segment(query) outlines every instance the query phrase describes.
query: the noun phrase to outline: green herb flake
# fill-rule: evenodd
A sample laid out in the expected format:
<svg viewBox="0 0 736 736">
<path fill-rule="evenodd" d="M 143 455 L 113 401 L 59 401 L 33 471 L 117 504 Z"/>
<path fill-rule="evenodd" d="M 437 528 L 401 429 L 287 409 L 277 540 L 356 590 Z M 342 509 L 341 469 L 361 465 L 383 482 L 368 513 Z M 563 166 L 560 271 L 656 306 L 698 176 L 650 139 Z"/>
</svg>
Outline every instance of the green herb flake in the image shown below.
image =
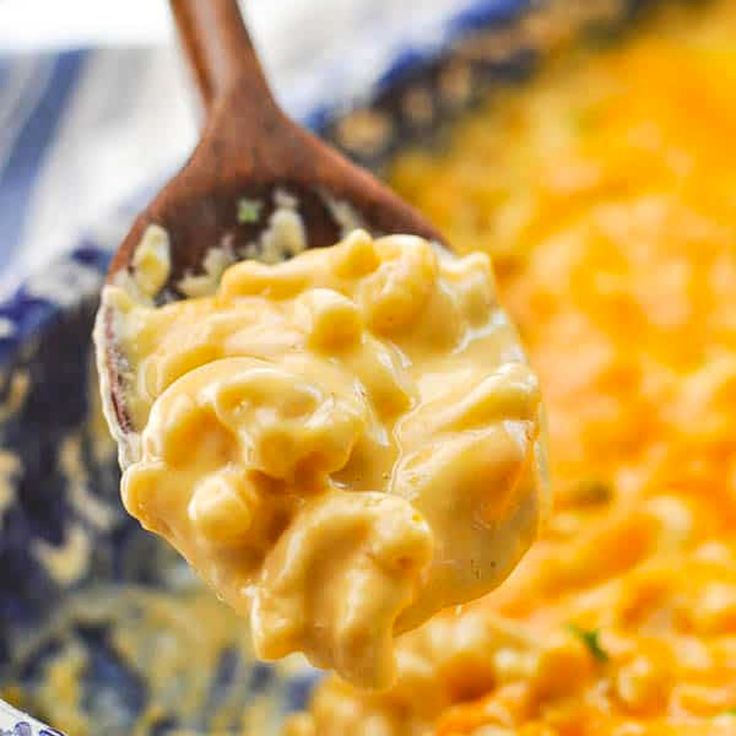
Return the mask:
<svg viewBox="0 0 736 736">
<path fill-rule="evenodd" d="M 591 630 L 585 629 L 575 624 L 569 624 L 567 628 L 570 633 L 579 638 L 588 649 L 593 657 L 599 662 L 604 663 L 609 661 L 609 655 L 601 645 L 599 640 L 600 632 L 597 630 Z"/>
<path fill-rule="evenodd" d="M 611 485 L 603 481 L 591 479 L 586 481 L 582 481 L 572 490 L 571 499 L 573 503 L 579 506 L 599 506 L 607 504 L 611 502 L 614 496 L 614 491 Z"/>
<path fill-rule="evenodd" d="M 241 198 L 238 202 L 238 208 L 237 217 L 238 223 L 243 224 L 255 223 L 259 220 L 262 207 L 262 202 L 260 201 L 246 198 Z"/>
<path fill-rule="evenodd" d="M 723 711 L 723 715 L 730 716 L 736 716 L 736 706 Z"/>
</svg>

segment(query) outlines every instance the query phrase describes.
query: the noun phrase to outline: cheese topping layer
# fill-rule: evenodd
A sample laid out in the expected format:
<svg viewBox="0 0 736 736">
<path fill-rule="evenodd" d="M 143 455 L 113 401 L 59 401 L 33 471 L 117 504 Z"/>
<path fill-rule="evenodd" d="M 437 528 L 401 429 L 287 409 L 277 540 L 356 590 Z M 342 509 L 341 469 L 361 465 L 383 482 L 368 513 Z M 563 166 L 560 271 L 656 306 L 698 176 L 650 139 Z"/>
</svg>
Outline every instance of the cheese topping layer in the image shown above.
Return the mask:
<svg viewBox="0 0 736 736">
<path fill-rule="evenodd" d="M 140 290 L 146 273 L 105 289 L 102 302 L 116 314 L 114 329 L 128 364 L 126 400 L 137 436 L 126 455 L 121 495 L 128 512 L 173 544 L 230 605 L 250 618 L 257 655 L 268 660 L 301 650 L 317 666 L 333 668 L 345 679 L 361 686 L 386 687 L 395 678 L 393 636 L 420 624 L 441 608 L 480 597 L 508 575 L 533 540 L 544 504 L 539 437 L 540 411 L 537 381 L 527 365 L 514 330 L 497 304 L 489 257 L 479 252 L 459 259 L 412 235 L 374 239 L 356 230 L 342 244 L 305 253 L 275 266 L 248 260 L 227 268 L 215 295 L 155 306 Z M 161 232 L 144 238 L 138 263 L 159 272 L 148 256 L 161 250 Z"/>
<path fill-rule="evenodd" d="M 494 257 L 502 300 L 519 326 L 542 387 L 549 418 L 550 471 L 555 506 L 543 535 L 506 583 L 475 605 L 437 617 L 399 641 L 397 684 L 382 693 L 363 693 L 332 676 L 287 733 L 308 736 L 729 736 L 736 734 L 736 147 L 730 144 L 736 137 L 736 2 L 716 0 L 705 3 L 664 2 L 637 30 L 601 48 L 564 53 L 525 87 L 507 91 L 457 125 L 446 148 L 401 154 L 393 173 L 392 186 L 419 208 L 460 248 L 487 247 Z M 559 0 L 561 14 L 583 5 Z"/>
</svg>

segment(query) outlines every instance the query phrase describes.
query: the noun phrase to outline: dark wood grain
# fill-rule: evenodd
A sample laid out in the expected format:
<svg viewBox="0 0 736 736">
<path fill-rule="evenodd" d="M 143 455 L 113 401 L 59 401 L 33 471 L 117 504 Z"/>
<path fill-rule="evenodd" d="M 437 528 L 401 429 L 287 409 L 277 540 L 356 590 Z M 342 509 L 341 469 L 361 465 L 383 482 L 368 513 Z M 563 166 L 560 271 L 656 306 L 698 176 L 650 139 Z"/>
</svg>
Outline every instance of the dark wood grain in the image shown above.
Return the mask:
<svg viewBox="0 0 736 736">
<path fill-rule="evenodd" d="M 171 287 L 187 272 L 197 271 L 207 250 L 226 241 L 236 249 L 255 239 L 267 219 L 275 189 L 282 189 L 298 197 L 300 211 L 306 223 L 309 247 L 330 245 L 338 240 L 341 231 L 325 205 L 324 195 L 352 204 L 370 230 L 379 233 L 410 232 L 441 241 L 440 236 L 424 218 L 369 173 L 354 164 L 288 118 L 274 101 L 241 17 L 236 0 L 170 0 L 175 21 L 207 113 L 201 140 L 186 165 L 163 189 L 144 212 L 140 214 L 112 263 L 111 274 L 127 266 L 145 228 L 154 222 L 168 229 L 172 246 Z M 237 217 L 238 201 L 244 197 L 264 200 L 264 210 L 258 223 L 239 223 Z"/>
<path fill-rule="evenodd" d="M 181 42 L 190 64 L 205 107 L 205 125 L 199 142 L 184 168 L 167 184 L 139 216 L 112 261 L 107 281 L 122 269 L 128 268 L 133 254 L 147 226 L 158 223 L 168 231 L 171 245 L 172 266 L 166 293 L 180 297 L 176 285 L 184 274 L 200 272 L 204 255 L 212 248 L 226 244 L 235 251 L 256 240 L 273 208 L 274 193 L 280 189 L 296 197 L 306 229 L 309 248 L 337 243 L 342 230 L 327 208 L 325 196 L 350 204 L 373 234 L 412 233 L 443 242 L 433 227 L 418 213 L 373 176 L 291 121 L 275 102 L 242 19 L 236 0 L 169 0 Z M 113 330 L 114 316 L 109 309 L 100 315 L 105 337 L 103 370 L 107 372 L 114 414 L 123 433 L 136 431 L 126 407 L 126 362 Z M 263 201 L 263 209 L 257 223 L 238 222 L 238 203 L 243 197 Z"/>
</svg>

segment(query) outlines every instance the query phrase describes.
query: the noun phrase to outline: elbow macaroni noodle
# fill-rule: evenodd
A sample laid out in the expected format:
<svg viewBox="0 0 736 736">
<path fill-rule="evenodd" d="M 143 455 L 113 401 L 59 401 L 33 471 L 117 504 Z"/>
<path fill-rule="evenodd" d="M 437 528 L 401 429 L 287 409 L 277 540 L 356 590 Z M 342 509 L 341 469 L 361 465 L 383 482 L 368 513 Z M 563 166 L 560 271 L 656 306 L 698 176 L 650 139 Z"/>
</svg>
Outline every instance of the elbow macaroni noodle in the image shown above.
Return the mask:
<svg viewBox="0 0 736 736">
<path fill-rule="evenodd" d="M 414 236 L 390 236 L 374 240 L 360 230 L 332 248 L 309 251 L 274 266 L 250 260 L 228 267 L 215 294 L 154 307 L 149 297 L 165 282 L 168 264 L 165 232 L 154 228 L 145 236 L 126 282 L 105 288 L 102 301 L 115 309 L 115 332 L 130 367 L 126 391 L 136 436 L 123 454 L 122 502 L 144 527 L 168 539 L 235 610 L 249 617 L 257 655 L 269 660 L 302 650 L 315 665 L 333 669 L 358 686 L 387 687 L 395 677 L 394 636 L 421 624 L 440 609 L 482 596 L 506 577 L 533 540 L 545 502 L 541 463 L 539 390 L 512 328 L 498 305 L 489 257 L 480 253 L 457 258 Z"/>
</svg>

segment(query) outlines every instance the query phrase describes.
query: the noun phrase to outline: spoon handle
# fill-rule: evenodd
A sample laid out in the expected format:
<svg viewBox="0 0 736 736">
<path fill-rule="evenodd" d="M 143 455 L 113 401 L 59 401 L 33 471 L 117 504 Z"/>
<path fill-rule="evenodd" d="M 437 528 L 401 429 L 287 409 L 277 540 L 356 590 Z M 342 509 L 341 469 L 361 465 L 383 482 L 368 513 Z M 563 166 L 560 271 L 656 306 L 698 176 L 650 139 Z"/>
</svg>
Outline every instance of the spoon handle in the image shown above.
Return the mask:
<svg viewBox="0 0 736 736">
<path fill-rule="evenodd" d="M 181 43 L 191 66 L 206 110 L 209 114 L 222 101 L 238 98 L 240 102 L 249 101 L 257 107 L 274 102 L 255 50 L 244 23 L 237 0 L 170 0 L 170 5 L 173 13 Z"/>
</svg>

